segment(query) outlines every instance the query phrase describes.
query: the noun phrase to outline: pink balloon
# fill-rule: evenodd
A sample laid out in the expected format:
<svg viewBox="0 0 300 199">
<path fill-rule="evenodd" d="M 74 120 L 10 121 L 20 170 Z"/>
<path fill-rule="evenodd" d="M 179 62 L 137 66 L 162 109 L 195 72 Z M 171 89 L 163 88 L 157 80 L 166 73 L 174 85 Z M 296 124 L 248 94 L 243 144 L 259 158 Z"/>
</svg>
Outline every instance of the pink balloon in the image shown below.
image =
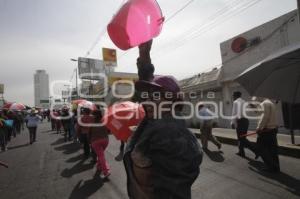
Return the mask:
<svg viewBox="0 0 300 199">
<path fill-rule="evenodd" d="M 159 35 L 161 31 L 164 19 L 162 12 L 156 0 L 130 0 L 124 4 L 113 18 L 107 27 L 108 33 L 111 39 L 116 46 L 121 49 L 124 50 L 140 45 L 142 43 L 146 42 Z"/>
</svg>

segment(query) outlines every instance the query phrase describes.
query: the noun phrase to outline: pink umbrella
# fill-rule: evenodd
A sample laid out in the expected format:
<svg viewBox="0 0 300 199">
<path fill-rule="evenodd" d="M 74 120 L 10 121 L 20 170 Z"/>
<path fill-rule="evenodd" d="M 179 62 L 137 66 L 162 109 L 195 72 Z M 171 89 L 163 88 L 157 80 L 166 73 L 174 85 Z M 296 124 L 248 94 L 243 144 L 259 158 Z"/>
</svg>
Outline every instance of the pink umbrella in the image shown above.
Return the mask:
<svg viewBox="0 0 300 199">
<path fill-rule="evenodd" d="M 72 106 L 72 110 L 76 110 L 77 109 L 79 104 L 88 101 L 84 99 L 76 99 L 78 100 L 74 100 L 71 102 Z"/>
<path fill-rule="evenodd" d="M 84 101 L 83 101 L 77 105 L 81 108 L 87 108 L 93 111 L 97 109 L 96 105 L 92 102 L 86 100 Z"/>
<path fill-rule="evenodd" d="M 121 102 L 114 104 L 107 109 L 103 117 L 103 122 L 105 122 L 105 125 L 112 133 L 118 140 L 127 141 L 129 137 L 130 137 L 132 133 L 132 129 L 129 127 L 136 126 L 143 120 L 143 119 L 145 115 L 144 109 L 141 105 L 128 101 L 124 101 L 126 102 Z"/>
<path fill-rule="evenodd" d="M 9 109 L 10 108 L 13 103 L 14 105 L 14 102 L 8 102 L 4 104 L 3 109 Z"/>
<path fill-rule="evenodd" d="M 12 110 L 16 111 L 19 110 L 20 111 L 21 110 L 25 110 L 26 108 L 26 106 L 20 103 L 13 103 L 10 107 L 9 109 Z"/>
<path fill-rule="evenodd" d="M 74 100 L 70 103 L 76 105 L 77 105 L 88 100 L 83 99 L 76 99 L 78 100 Z"/>
</svg>

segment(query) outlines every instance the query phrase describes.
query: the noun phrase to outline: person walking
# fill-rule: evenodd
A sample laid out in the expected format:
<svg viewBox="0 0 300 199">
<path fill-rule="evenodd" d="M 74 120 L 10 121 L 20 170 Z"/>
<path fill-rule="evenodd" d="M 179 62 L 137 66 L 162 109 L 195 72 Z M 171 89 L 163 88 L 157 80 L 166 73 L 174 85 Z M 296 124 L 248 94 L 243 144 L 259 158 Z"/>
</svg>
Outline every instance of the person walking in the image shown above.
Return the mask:
<svg viewBox="0 0 300 199">
<path fill-rule="evenodd" d="M 62 127 L 61 120 L 61 111 L 59 110 L 58 109 L 55 113 L 55 123 L 56 133 L 59 134 L 61 133 L 61 125 Z"/>
<path fill-rule="evenodd" d="M 3 124 L 2 128 L 4 135 L 4 141 L 3 143 L 5 146 L 3 149 L 5 150 L 7 149 L 6 146 L 8 143 L 10 141 L 10 137 L 9 132 L 10 128 L 7 124 L 6 121 L 8 118 L 6 114 L 8 113 L 4 110 L 3 110 L 1 111 L 0 112 L 0 118 Z"/>
<path fill-rule="evenodd" d="M 56 110 L 53 109 L 51 113 L 50 111 L 50 119 L 51 125 L 51 129 L 53 132 L 56 128 L 56 114 L 57 116 Z"/>
<path fill-rule="evenodd" d="M 217 146 L 220 151 L 221 147 L 221 143 L 212 135 L 212 127 L 213 123 L 212 118 L 213 120 L 212 115 L 209 110 L 204 104 L 200 104 L 199 107 L 199 114 L 201 123 L 200 127 L 201 135 L 201 140 L 203 151 L 208 150 L 208 141 L 210 141 Z"/>
<path fill-rule="evenodd" d="M 94 119 L 94 123 L 95 125 L 90 128 L 89 137 L 91 145 L 94 151 L 97 155 L 97 173 L 100 173 L 102 178 L 107 178 L 110 174 L 110 169 L 109 165 L 106 160 L 105 155 L 105 151 L 109 143 L 109 135 L 108 137 L 109 132 L 107 128 L 104 126 L 100 126 L 102 117 L 102 113 L 101 110 L 95 110 L 93 113 Z"/>
<path fill-rule="evenodd" d="M 15 137 L 16 137 L 15 128 L 15 122 L 14 124 L 15 118 L 12 111 L 8 110 L 6 113 L 7 119 L 8 120 L 10 121 L 12 125 L 7 125 L 8 135 L 8 141 L 10 141 L 12 136 Z"/>
<path fill-rule="evenodd" d="M 278 154 L 278 144 L 277 140 L 278 126 L 276 110 L 275 104 L 269 99 L 264 99 L 262 103 L 259 105 L 262 107 L 263 113 L 261 118 L 258 124 L 257 129 L 256 131 L 258 135 L 257 140 L 258 151 L 260 156 L 261 156 L 266 166 L 264 170 L 269 172 L 276 173 L 280 172 L 280 166 Z"/>
<path fill-rule="evenodd" d="M 147 98 L 142 94 L 138 96 L 140 102 L 144 101 L 143 105 L 145 110 L 146 115 L 142 122 L 140 123 L 127 143 L 123 159 L 127 176 L 127 184 L 128 194 L 130 199 L 165 199 L 169 198 L 178 199 L 191 199 L 191 187 L 193 183 L 199 175 L 199 169 L 202 159 L 202 154 L 200 146 L 196 138 L 185 125 L 185 121 L 174 117 L 171 110 L 172 104 L 180 100 L 177 96 L 180 91 L 180 87 L 174 78 L 170 76 L 161 76 L 153 79 L 154 66 L 151 64 L 150 55 L 152 40 L 139 46 L 140 54 L 138 61 L 138 70 L 139 80 L 135 84 L 136 90 L 140 93 L 148 92 Z M 170 110 L 162 112 L 161 118 L 156 116 L 157 111 L 161 111 L 159 108 L 161 103 L 165 103 L 164 109 Z M 158 92 L 163 95 L 160 99 L 153 98 L 153 92 Z M 180 107 L 176 107 L 176 115 L 180 113 Z M 166 97 L 166 93 L 172 94 L 172 98 Z"/>
<path fill-rule="evenodd" d="M 83 146 L 85 158 L 88 158 L 90 154 L 91 151 L 89 141 L 88 135 L 90 131 L 90 123 L 91 125 L 94 121 L 94 119 L 92 115 L 90 115 L 91 111 L 90 109 L 86 108 L 82 108 L 81 113 L 83 114 L 79 116 L 78 117 L 76 125 L 76 129 L 77 137 L 78 137 L 81 144 L 83 144 Z"/>
<path fill-rule="evenodd" d="M 64 133 L 64 140 L 66 143 L 69 139 L 69 142 L 72 138 L 71 129 L 71 120 L 72 116 L 70 115 L 69 110 L 67 107 L 65 107 L 62 109 L 61 118 L 61 122 L 63 127 Z"/>
<path fill-rule="evenodd" d="M 41 120 L 40 116 L 36 114 L 38 113 L 33 109 L 29 115 L 27 115 L 25 119 L 26 125 L 29 131 L 29 140 L 31 145 L 34 142 L 36 142 L 36 133 L 38 125 Z"/>
<path fill-rule="evenodd" d="M 0 143 L 1 151 L 6 151 L 6 142 L 5 127 L 5 120 L 2 114 L 2 110 L 0 110 Z"/>
<path fill-rule="evenodd" d="M 16 111 L 15 116 L 15 129 L 17 134 L 20 134 L 21 133 L 21 129 L 23 121 L 23 117 L 21 111 Z"/>
<path fill-rule="evenodd" d="M 257 152 L 256 148 L 246 137 L 241 135 L 247 134 L 249 126 L 249 121 L 246 117 L 245 112 L 245 102 L 242 98 L 242 93 L 236 90 L 233 94 L 233 99 L 234 99 L 232 111 L 232 116 L 231 127 L 236 130 L 238 142 L 238 148 L 239 150 L 237 154 L 238 155 L 242 157 L 246 157 L 245 154 L 245 150 L 243 149 L 247 148 L 250 150 L 257 156 Z"/>
<path fill-rule="evenodd" d="M 77 141 L 77 136 L 75 126 L 76 126 L 77 118 L 77 112 L 76 110 L 72 110 L 72 112 L 70 120 L 70 133 L 74 143 L 78 142 Z"/>
</svg>

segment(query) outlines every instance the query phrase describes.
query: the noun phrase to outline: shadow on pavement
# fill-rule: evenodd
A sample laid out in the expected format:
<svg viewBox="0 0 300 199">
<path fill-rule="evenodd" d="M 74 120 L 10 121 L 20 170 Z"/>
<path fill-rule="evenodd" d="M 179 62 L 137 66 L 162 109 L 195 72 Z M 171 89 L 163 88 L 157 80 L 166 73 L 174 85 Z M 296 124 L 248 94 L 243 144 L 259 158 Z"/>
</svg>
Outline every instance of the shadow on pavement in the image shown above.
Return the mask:
<svg viewBox="0 0 300 199">
<path fill-rule="evenodd" d="M 82 159 L 81 161 L 76 164 L 71 168 L 69 169 L 67 168 L 62 171 L 61 174 L 62 177 L 69 178 L 76 174 L 92 169 L 94 165 L 93 163 L 85 164 L 84 165 L 85 160 L 88 160 L 86 159 Z"/>
<path fill-rule="evenodd" d="M 77 152 L 79 149 L 80 151 L 80 145 L 77 143 L 75 143 L 71 142 L 73 143 L 68 143 L 61 146 L 55 147 L 54 149 L 59 151 L 63 151 L 64 154 L 71 154 Z"/>
<path fill-rule="evenodd" d="M 82 154 L 80 154 L 76 156 L 68 159 L 67 158 L 66 162 L 70 163 L 79 161 L 83 159 L 84 159 L 84 155 Z"/>
<path fill-rule="evenodd" d="M 28 146 L 31 144 L 27 143 L 25 144 L 14 146 L 12 146 L 8 147 L 8 150 L 16 149 Z"/>
<path fill-rule="evenodd" d="M 40 133 L 48 133 L 53 131 L 51 130 L 47 130 L 43 131 L 40 131 Z"/>
<path fill-rule="evenodd" d="M 95 174 L 93 178 L 89 180 L 87 180 L 82 183 L 82 180 L 77 183 L 77 184 L 72 191 L 70 197 L 69 195 L 69 199 L 83 199 L 88 198 L 93 194 L 99 190 L 103 185 L 103 181 L 100 177 L 100 176 Z"/>
<path fill-rule="evenodd" d="M 65 143 L 64 140 L 64 138 L 60 138 L 55 141 L 56 142 L 51 143 L 51 146 L 53 146 Z"/>
<path fill-rule="evenodd" d="M 253 171 L 263 176 L 272 180 L 276 181 L 282 185 L 283 186 L 281 186 L 276 183 L 274 183 L 262 178 L 261 180 L 272 185 L 277 186 L 290 192 L 294 194 L 295 195 L 300 196 L 300 180 L 293 177 L 287 174 L 282 172 L 278 173 L 270 173 L 262 171 L 262 168 L 264 168 L 264 163 L 257 161 L 252 161 L 254 160 L 250 161 L 249 160 L 249 165 L 250 165 L 258 170 L 250 169 Z"/>
<path fill-rule="evenodd" d="M 218 162 L 224 162 L 225 159 L 224 158 L 222 154 L 224 152 L 220 151 L 211 151 L 208 149 L 203 149 L 204 153 L 213 161 Z"/>
</svg>

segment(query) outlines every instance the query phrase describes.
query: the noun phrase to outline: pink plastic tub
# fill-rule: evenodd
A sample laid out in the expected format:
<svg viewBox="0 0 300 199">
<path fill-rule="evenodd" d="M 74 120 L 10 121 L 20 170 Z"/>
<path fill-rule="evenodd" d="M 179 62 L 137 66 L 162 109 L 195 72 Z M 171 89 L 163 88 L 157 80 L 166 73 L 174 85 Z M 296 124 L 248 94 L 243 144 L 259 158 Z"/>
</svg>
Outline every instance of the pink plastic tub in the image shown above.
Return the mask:
<svg viewBox="0 0 300 199">
<path fill-rule="evenodd" d="M 159 35 L 161 31 L 164 19 L 160 8 L 158 4 L 155 0 L 130 0 L 124 4 L 113 18 L 107 27 L 108 33 L 111 39 L 116 46 L 121 49 L 124 50 L 134 47 L 151 39 Z"/>
</svg>

